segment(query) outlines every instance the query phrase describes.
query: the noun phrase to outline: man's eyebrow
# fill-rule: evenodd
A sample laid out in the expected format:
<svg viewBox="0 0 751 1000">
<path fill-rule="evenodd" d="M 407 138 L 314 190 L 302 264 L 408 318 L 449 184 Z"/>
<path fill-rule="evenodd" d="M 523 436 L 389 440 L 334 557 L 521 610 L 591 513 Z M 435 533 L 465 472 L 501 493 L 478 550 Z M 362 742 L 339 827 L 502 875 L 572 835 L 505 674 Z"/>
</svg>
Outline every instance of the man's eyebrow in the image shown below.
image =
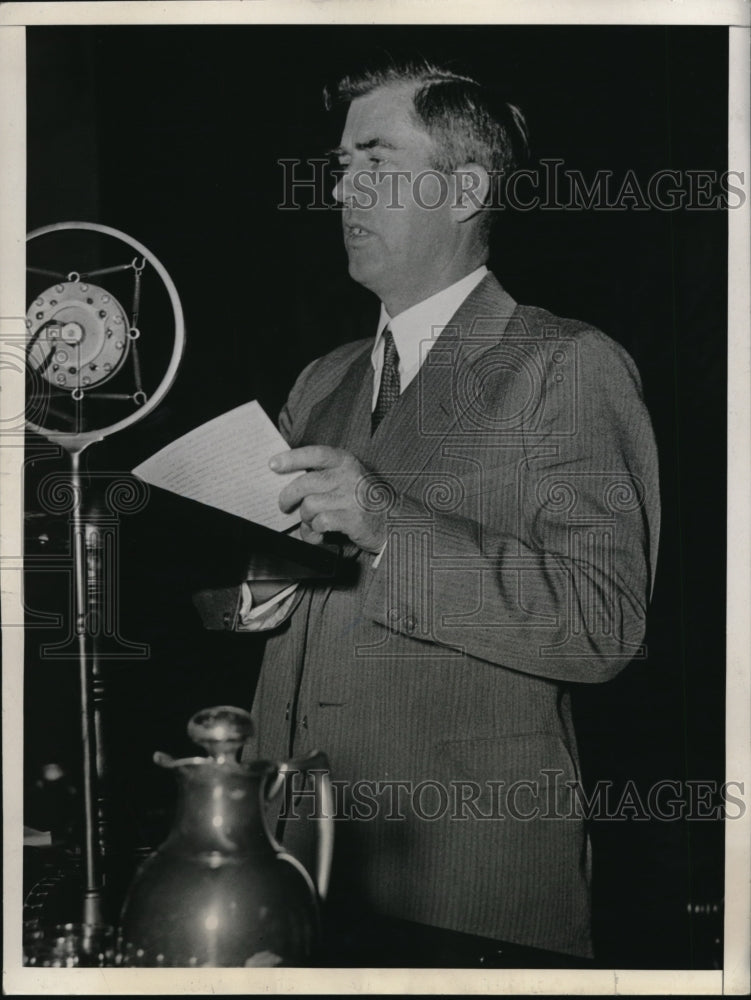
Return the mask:
<svg viewBox="0 0 751 1000">
<path fill-rule="evenodd" d="M 391 142 L 387 140 L 375 137 L 364 142 L 355 142 L 355 149 L 360 151 L 377 148 L 383 149 L 394 150 L 399 148 Z M 339 146 L 328 151 L 328 156 L 339 156 L 348 154 L 348 149 L 342 146 Z"/>
<path fill-rule="evenodd" d="M 395 150 L 399 148 L 387 140 L 376 137 L 364 142 L 359 142 L 355 143 L 355 148 L 358 150 L 364 150 L 376 148 Z"/>
</svg>

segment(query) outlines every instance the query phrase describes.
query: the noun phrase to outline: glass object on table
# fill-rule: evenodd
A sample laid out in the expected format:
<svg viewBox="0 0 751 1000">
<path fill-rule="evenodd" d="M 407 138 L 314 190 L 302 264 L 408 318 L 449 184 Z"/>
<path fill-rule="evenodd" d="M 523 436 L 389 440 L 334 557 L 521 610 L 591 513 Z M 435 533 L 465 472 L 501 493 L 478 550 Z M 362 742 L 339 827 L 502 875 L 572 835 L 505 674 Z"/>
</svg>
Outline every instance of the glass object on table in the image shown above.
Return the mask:
<svg viewBox="0 0 751 1000">
<path fill-rule="evenodd" d="M 23 966 L 64 968 L 85 967 L 109 967 L 115 965 L 115 932 L 113 927 L 108 925 L 93 925 L 76 922 L 37 928 L 25 935 L 23 946 Z"/>
</svg>

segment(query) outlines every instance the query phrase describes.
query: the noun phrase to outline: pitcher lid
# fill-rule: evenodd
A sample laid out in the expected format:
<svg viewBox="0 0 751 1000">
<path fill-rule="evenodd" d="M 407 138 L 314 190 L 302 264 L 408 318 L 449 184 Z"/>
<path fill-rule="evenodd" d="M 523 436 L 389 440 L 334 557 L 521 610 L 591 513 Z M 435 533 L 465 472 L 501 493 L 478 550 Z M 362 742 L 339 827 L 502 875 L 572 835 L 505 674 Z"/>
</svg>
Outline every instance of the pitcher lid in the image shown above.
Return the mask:
<svg viewBox="0 0 751 1000">
<path fill-rule="evenodd" d="M 225 705 L 203 709 L 193 715 L 187 726 L 187 732 L 192 742 L 202 747 L 208 753 L 207 757 L 185 757 L 177 760 L 158 750 L 154 755 L 154 759 L 157 764 L 167 767 L 221 767 L 248 772 L 254 765 L 241 764 L 238 759 L 240 751 L 251 735 L 253 726 L 250 714 L 243 709 Z M 267 762 L 253 762 L 259 766 L 258 770 L 266 770 L 268 766 Z"/>
</svg>

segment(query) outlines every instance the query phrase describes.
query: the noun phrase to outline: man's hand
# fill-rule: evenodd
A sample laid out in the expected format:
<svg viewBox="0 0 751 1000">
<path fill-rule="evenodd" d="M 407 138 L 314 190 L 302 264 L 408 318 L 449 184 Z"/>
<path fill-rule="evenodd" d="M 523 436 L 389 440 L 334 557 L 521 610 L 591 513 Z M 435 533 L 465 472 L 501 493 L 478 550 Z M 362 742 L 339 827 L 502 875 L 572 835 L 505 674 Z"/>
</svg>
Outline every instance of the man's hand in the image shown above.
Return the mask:
<svg viewBox="0 0 751 1000">
<path fill-rule="evenodd" d="M 360 548 L 373 553 L 380 551 L 386 539 L 386 521 L 384 512 L 366 510 L 362 503 L 363 479 L 370 474 L 354 455 L 347 451 L 326 446 L 306 446 L 282 453 L 272 458 L 268 465 L 277 472 L 305 471 L 281 490 L 279 501 L 280 508 L 288 514 L 297 508 L 301 519 L 301 539 L 313 544 L 321 544 L 325 532 L 341 532 Z"/>
</svg>

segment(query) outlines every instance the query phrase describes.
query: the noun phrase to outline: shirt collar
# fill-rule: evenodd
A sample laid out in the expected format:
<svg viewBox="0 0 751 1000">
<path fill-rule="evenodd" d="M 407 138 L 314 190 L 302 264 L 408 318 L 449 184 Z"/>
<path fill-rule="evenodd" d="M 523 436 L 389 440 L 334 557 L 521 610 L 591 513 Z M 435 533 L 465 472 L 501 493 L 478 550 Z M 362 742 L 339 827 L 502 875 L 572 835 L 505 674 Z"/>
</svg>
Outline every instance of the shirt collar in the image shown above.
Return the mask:
<svg viewBox="0 0 751 1000">
<path fill-rule="evenodd" d="M 421 359 L 421 345 L 434 341 L 469 294 L 482 280 L 488 272 L 486 265 L 482 265 L 453 284 L 391 318 L 382 302 L 376 338 L 371 355 L 371 361 L 376 369 L 382 350 L 381 346 L 383 332 L 389 325 L 399 354 L 400 370 L 407 371 L 420 365 Z"/>
</svg>

